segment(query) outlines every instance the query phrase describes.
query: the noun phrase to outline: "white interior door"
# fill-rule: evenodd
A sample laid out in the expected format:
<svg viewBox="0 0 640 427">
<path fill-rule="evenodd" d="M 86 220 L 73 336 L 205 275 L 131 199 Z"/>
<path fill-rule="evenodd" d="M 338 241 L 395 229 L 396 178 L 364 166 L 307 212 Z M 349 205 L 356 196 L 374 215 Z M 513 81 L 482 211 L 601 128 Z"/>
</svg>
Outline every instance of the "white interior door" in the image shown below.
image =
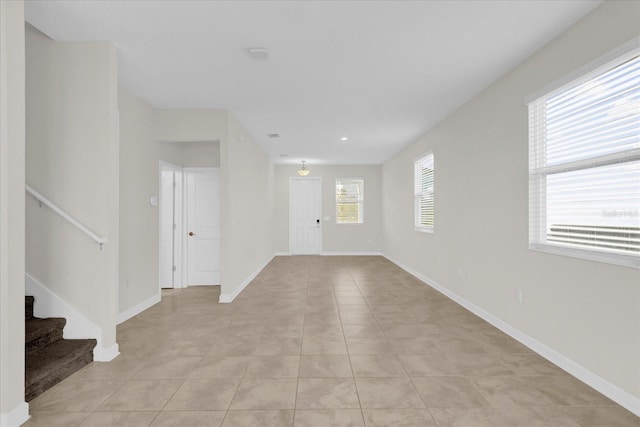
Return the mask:
<svg viewBox="0 0 640 427">
<path fill-rule="evenodd" d="M 322 249 L 321 214 L 322 216 L 322 183 L 320 178 L 290 178 L 290 190 L 289 194 L 290 212 L 289 218 L 290 240 L 290 250 L 291 254 L 320 254 Z"/>
<path fill-rule="evenodd" d="M 219 168 L 202 168 L 200 169 L 186 169 L 187 185 L 187 273 L 189 285 L 220 285 L 220 243 L 221 237 Z"/>
</svg>

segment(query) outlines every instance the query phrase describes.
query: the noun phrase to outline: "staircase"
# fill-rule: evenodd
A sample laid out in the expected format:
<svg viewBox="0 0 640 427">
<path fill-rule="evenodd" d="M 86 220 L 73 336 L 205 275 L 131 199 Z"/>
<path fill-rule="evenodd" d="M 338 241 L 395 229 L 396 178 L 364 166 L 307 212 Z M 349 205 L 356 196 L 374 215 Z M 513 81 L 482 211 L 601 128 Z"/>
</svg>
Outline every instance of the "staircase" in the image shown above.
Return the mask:
<svg viewBox="0 0 640 427">
<path fill-rule="evenodd" d="M 63 339 L 63 329 L 67 320 L 63 318 L 37 318 L 33 316 L 34 296 L 25 296 L 25 353 L 26 357 L 25 376 L 25 400 L 29 401 L 80 369 L 93 361 L 93 349 L 96 344 L 96 339 Z"/>
</svg>

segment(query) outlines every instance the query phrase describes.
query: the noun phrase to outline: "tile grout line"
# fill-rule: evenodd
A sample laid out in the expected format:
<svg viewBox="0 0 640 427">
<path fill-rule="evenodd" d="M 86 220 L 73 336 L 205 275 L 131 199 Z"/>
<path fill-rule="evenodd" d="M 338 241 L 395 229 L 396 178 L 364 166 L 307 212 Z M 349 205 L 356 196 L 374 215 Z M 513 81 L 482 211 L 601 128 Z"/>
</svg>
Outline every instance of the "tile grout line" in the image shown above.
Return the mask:
<svg viewBox="0 0 640 427">
<path fill-rule="evenodd" d="M 344 325 L 342 322 L 342 318 L 341 313 L 338 306 L 337 308 L 340 318 L 340 322 L 344 340 L 345 340 L 345 345 L 347 349 L 347 353 L 351 369 L 354 386 L 356 390 L 356 394 L 358 398 L 358 402 L 360 407 L 360 411 L 363 423 L 366 427 L 367 422 L 365 417 L 364 410 L 360 396 L 360 392 L 358 388 L 358 383 L 357 383 L 350 352 L 344 332 Z M 362 295 L 362 294 L 357 284 L 357 282 L 353 277 L 350 270 L 348 269 L 350 275 L 358 292 Z M 362 296 L 366 303 L 367 307 L 371 310 L 367 300 Z"/>
</svg>

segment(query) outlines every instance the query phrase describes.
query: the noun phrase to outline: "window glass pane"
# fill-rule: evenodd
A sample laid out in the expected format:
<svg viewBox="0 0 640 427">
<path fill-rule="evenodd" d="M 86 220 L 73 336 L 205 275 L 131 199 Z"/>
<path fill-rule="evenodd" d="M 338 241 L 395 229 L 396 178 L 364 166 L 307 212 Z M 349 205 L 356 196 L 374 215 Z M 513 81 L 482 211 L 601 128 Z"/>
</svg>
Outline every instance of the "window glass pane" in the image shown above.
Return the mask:
<svg viewBox="0 0 640 427">
<path fill-rule="evenodd" d="M 415 228 L 428 230 L 433 229 L 434 225 L 434 158 L 433 153 L 429 153 L 415 162 Z"/>
<path fill-rule="evenodd" d="M 546 100 L 546 165 L 554 165 L 619 152 L 640 147 L 640 58 L 636 57 L 617 67 L 579 85 L 562 91 Z"/>
<path fill-rule="evenodd" d="M 598 250 L 606 249 L 614 252 L 635 254 L 640 253 L 640 161 L 547 175 L 547 242 L 552 243 Z"/>
<path fill-rule="evenodd" d="M 434 227 L 434 205 L 433 194 L 426 196 L 422 196 L 419 198 L 420 208 L 419 206 L 420 216 L 420 225 L 426 227 Z"/>
<path fill-rule="evenodd" d="M 363 223 L 364 179 L 336 179 L 336 223 Z"/>
</svg>

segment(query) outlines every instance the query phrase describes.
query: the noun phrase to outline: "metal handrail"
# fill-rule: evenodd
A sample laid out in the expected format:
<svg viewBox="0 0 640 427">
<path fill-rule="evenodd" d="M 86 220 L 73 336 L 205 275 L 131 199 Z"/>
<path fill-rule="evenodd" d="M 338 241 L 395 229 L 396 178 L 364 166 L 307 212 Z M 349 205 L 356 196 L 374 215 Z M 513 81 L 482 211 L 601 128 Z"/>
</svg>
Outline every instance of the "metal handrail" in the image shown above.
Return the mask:
<svg viewBox="0 0 640 427">
<path fill-rule="evenodd" d="M 37 200 L 40 205 L 45 205 L 77 228 L 92 238 L 96 243 L 100 245 L 100 249 L 102 249 L 102 245 L 108 242 L 107 238 L 98 235 L 56 205 L 38 192 L 28 185 L 26 185 L 26 191 Z"/>
</svg>

